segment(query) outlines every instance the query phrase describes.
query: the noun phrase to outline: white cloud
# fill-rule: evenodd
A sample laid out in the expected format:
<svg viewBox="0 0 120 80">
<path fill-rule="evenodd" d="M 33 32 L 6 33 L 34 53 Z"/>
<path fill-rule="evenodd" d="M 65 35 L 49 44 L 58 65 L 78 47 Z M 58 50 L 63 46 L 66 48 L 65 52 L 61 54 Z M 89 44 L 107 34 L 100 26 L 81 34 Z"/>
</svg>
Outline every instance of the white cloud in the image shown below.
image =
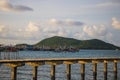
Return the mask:
<svg viewBox="0 0 120 80">
<path fill-rule="evenodd" d="M 9 28 L 5 28 L 7 27 L 4 25 L 0 25 L 0 37 L 7 37 L 8 31 L 9 33 Z"/>
<path fill-rule="evenodd" d="M 94 37 L 98 37 L 105 36 L 107 32 L 107 30 L 104 25 L 99 25 L 101 26 L 92 25 L 94 26 L 84 26 L 83 31 L 89 35 L 89 36 Z"/>
<path fill-rule="evenodd" d="M 84 25 L 84 23 L 79 21 L 75 21 L 71 19 L 59 20 L 53 18 L 53 19 L 48 20 L 48 23 L 49 25 L 60 26 L 58 25 L 63 26 L 80 26 Z"/>
<path fill-rule="evenodd" d="M 85 32 L 77 32 L 72 36 L 75 38 L 81 40 L 86 40 L 86 37 L 88 40 L 88 36 L 87 38 Z"/>
<path fill-rule="evenodd" d="M 44 35 L 45 34 L 49 36 L 49 35 L 52 36 L 66 36 L 67 32 L 68 31 L 64 29 L 63 26 L 45 26 L 44 25 L 42 34 Z"/>
<path fill-rule="evenodd" d="M 29 22 L 29 23 L 25 30 L 29 32 L 35 32 L 39 31 L 39 26 L 36 25 L 38 24 L 31 22 Z"/>
<path fill-rule="evenodd" d="M 5 28 L 5 26 L 4 25 L 0 25 L 0 32 L 3 32 Z"/>
<path fill-rule="evenodd" d="M 39 31 L 39 25 L 38 27 L 35 23 L 31 22 L 29 23 L 28 24 L 25 28 L 18 29 L 20 28 L 16 29 L 12 28 L 9 27 L 11 26 L 0 25 L 0 38 L 2 39 L 15 40 L 27 40 L 36 39 L 39 34 L 38 35 Z"/>
<path fill-rule="evenodd" d="M 34 41 L 43 39 L 48 37 L 57 36 L 69 37 L 73 37 L 79 39 L 85 39 L 90 38 L 89 36 L 95 37 L 104 36 L 106 31 L 107 30 L 103 27 L 105 26 L 93 26 L 89 27 L 87 26 L 83 27 L 83 29 L 82 31 L 82 27 L 71 27 L 59 26 L 55 26 L 49 25 L 46 23 L 45 22 L 43 26 L 41 22 L 41 24 L 32 22 L 29 22 L 27 26 L 23 28 L 16 30 L 15 31 L 10 28 L 10 30 L 4 31 L 3 32 L 3 28 L 8 29 L 8 27 L 4 28 L 6 27 L 1 27 L 0 30 L 2 34 L 0 34 L 0 37 L 4 39 L 19 40 L 30 40 L 28 41 L 32 40 Z M 3 33 L 4 35 L 4 36 L 2 35 Z M 87 33 L 88 35 L 85 34 Z"/>
<path fill-rule="evenodd" d="M 9 2 L 6 0 L 0 0 L 0 10 L 4 11 L 8 11 L 6 12 L 11 11 L 16 11 L 20 12 L 27 11 L 33 11 L 33 9 L 29 7 L 21 5 L 14 5 Z"/>
<path fill-rule="evenodd" d="M 53 18 L 49 20 L 48 19 L 48 24 L 58 26 L 56 25 L 61 25 L 62 23 L 63 22 L 56 20 L 58 19 Z"/>
<path fill-rule="evenodd" d="M 117 36 L 114 32 L 110 31 L 107 30 L 111 30 L 107 28 L 103 25 L 101 25 L 97 26 L 99 25 L 87 26 L 89 25 L 78 27 L 67 27 L 64 25 L 55 26 L 53 25 L 47 25 L 49 24 L 45 22 L 37 23 L 33 22 L 29 22 L 25 27 L 17 28 L 19 29 L 10 28 L 10 26 L 0 25 L 0 42 L 4 41 L 2 40 L 7 41 L 7 39 L 10 43 L 10 41 L 16 43 L 23 43 L 23 42 L 31 44 L 31 43 L 35 43 L 34 44 L 43 39 L 54 36 L 58 36 L 69 37 L 78 39 L 83 40 L 96 38 L 99 39 L 109 42 L 116 44 L 114 43 L 119 41 L 115 41 L 113 40 L 115 35 L 116 36 Z M 54 20 L 53 21 L 54 23 Z"/>
<path fill-rule="evenodd" d="M 36 40 L 40 40 L 47 37 L 58 36 L 66 36 L 66 32 L 63 27 L 57 26 L 48 26 L 47 23 L 44 23 L 44 25 L 37 23 L 33 22 L 29 22 L 27 26 L 23 29 L 18 29 L 19 33 L 18 31 L 18 36 L 24 39 Z"/>
<path fill-rule="evenodd" d="M 74 21 L 71 19 L 66 19 L 64 23 L 68 25 L 75 26 L 81 26 L 85 23 L 78 21 Z"/>
<path fill-rule="evenodd" d="M 114 29 L 120 29 L 120 21 L 118 21 L 118 19 L 114 17 L 113 19 L 112 17 L 112 25 Z"/>
</svg>

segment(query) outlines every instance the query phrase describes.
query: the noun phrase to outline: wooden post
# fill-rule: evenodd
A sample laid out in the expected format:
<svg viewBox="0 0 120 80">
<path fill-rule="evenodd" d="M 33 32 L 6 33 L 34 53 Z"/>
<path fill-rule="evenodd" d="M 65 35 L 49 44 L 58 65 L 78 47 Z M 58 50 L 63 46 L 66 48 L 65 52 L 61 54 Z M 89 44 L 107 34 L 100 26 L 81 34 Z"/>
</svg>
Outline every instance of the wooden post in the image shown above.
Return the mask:
<svg viewBox="0 0 120 80">
<path fill-rule="evenodd" d="M 93 63 L 93 80 L 97 80 L 97 63 Z"/>
<path fill-rule="evenodd" d="M 17 77 L 17 67 L 12 67 L 11 69 L 12 71 L 11 76 L 11 80 L 18 80 L 16 79 Z"/>
<path fill-rule="evenodd" d="M 83 62 L 81 65 L 81 80 L 85 80 L 85 64 Z"/>
<path fill-rule="evenodd" d="M 117 61 L 114 61 L 114 79 L 117 80 Z"/>
<path fill-rule="evenodd" d="M 55 65 L 51 65 L 51 80 L 55 80 Z"/>
<path fill-rule="evenodd" d="M 66 67 L 67 80 L 71 80 L 71 64 L 67 64 Z"/>
<path fill-rule="evenodd" d="M 33 66 L 33 80 L 37 80 L 37 70 L 38 66 Z"/>
<path fill-rule="evenodd" d="M 107 80 L 107 61 L 104 61 L 104 80 Z"/>
</svg>

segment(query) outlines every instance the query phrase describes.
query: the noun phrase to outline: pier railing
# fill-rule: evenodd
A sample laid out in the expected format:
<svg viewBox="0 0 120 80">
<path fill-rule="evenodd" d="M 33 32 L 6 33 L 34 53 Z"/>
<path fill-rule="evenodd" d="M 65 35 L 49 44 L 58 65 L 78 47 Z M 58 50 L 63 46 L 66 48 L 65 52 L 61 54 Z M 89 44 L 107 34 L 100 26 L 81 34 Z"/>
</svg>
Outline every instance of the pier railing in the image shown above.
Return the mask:
<svg viewBox="0 0 120 80">
<path fill-rule="evenodd" d="M 20 59 L 19 54 L 19 52 L 13 52 L 7 51 L 1 52 L 0 50 L 0 60 L 9 60 L 16 59 Z"/>
<path fill-rule="evenodd" d="M 81 64 L 80 68 L 80 72 L 81 80 L 85 80 L 85 64 L 90 63 L 94 64 L 93 65 L 93 80 L 97 80 L 97 64 L 100 62 L 104 63 L 104 80 L 107 80 L 107 65 L 109 62 L 113 62 L 114 63 L 113 67 L 114 71 L 114 79 L 117 80 L 117 63 L 120 62 L 120 58 L 42 58 L 38 59 L 24 59 L 8 60 L 0 60 L 0 64 L 5 64 L 3 65 L 11 67 L 11 80 L 17 80 L 17 67 L 24 66 L 26 64 L 27 64 L 33 67 L 33 72 L 32 70 L 33 77 L 32 75 L 33 79 L 33 80 L 37 80 L 37 76 L 38 70 L 37 71 L 38 66 L 42 65 L 46 65 L 47 64 L 51 65 L 51 73 L 50 71 L 51 80 L 55 80 L 55 72 L 56 72 L 55 70 L 57 69 L 55 69 L 57 65 L 64 64 L 66 65 L 66 74 L 67 80 L 71 80 L 71 64 L 75 64 L 76 63 Z"/>
</svg>

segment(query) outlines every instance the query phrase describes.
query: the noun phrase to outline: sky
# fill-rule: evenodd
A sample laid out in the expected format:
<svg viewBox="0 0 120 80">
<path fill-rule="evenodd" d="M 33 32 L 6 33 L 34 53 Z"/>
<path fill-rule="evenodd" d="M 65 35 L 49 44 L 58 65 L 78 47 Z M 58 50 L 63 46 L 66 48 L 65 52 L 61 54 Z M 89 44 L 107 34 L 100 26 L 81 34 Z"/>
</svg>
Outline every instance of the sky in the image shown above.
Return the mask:
<svg viewBox="0 0 120 80">
<path fill-rule="evenodd" d="M 59 36 L 73 38 L 81 40 L 95 39 L 99 39 L 104 41 L 115 45 L 120 46 L 120 0 L 0 0 L 0 44 L 7 44 L 5 45 L 14 44 L 26 43 L 29 44 L 34 44 L 46 38 L 48 38 L 54 36 Z"/>
</svg>

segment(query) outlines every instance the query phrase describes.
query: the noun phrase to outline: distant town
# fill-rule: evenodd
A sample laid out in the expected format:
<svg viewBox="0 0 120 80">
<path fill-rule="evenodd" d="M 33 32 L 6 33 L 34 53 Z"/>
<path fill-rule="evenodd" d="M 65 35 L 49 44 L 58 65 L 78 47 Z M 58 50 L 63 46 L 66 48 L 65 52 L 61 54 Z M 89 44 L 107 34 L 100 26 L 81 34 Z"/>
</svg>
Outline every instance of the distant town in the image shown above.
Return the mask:
<svg viewBox="0 0 120 80">
<path fill-rule="evenodd" d="M 70 47 L 66 47 L 62 48 L 63 47 L 56 48 L 52 48 L 47 46 L 45 47 L 46 46 L 41 47 L 32 45 L 25 44 L 15 45 L 6 45 L 8 46 L 1 44 L 0 45 L 0 51 L 7 52 L 11 52 L 24 51 L 28 51 L 26 50 L 33 51 L 53 51 L 58 52 L 65 51 L 74 52 L 79 51 L 79 48 Z"/>
</svg>

